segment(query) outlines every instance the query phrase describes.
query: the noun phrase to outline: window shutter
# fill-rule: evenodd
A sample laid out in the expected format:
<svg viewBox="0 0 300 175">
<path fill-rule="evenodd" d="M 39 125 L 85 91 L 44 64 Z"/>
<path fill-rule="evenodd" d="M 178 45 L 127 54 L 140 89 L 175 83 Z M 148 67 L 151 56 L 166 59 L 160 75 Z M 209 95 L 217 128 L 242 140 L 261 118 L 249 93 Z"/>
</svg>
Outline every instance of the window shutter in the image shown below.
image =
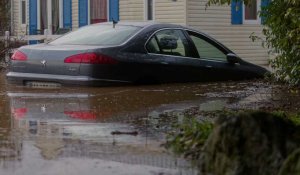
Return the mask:
<svg viewBox="0 0 300 175">
<path fill-rule="evenodd" d="M 119 21 L 119 0 L 109 0 L 109 21 L 116 20 L 114 21 Z"/>
<path fill-rule="evenodd" d="M 234 24 L 242 24 L 243 22 L 243 2 L 239 1 L 239 2 L 232 1 L 231 4 L 231 23 Z"/>
<path fill-rule="evenodd" d="M 88 0 L 79 0 L 79 27 L 81 27 L 87 25 L 88 25 Z"/>
<path fill-rule="evenodd" d="M 72 0 L 63 0 L 63 28 L 71 29 L 72 27 Z"/>
<path fill-rule="evenodd" d="M 32 35 L 36 35 L 37 33 L 37 0 L 29 0 L 29 34 Z M 37 44 L 37 41 L 36 40 L 33 40 L 29 41 L 29 44 Z"/>
<path fill-rule="evenodd" d="M 268 6 L 270 2 L 270 0 L 261 0 L 261 12 L 263 13 L 264 8 Z M 264 24 L 265 20 L 265 19 L 262 15 L 261 20 L 261 24 Z"/>
</svg>

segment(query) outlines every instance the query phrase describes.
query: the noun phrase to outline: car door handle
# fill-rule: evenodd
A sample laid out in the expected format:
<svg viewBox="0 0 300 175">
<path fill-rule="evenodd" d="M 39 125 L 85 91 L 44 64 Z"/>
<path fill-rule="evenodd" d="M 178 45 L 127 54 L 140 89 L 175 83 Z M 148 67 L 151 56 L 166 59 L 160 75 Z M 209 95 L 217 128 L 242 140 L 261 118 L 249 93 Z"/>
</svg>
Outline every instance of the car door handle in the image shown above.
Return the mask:
<svg viewBox="0 0 300 175">
<path fill-rule="evenodd" d="M 214 67 L 213 66 L 207 65 L 205 67 L 210 69 Z"/>
</svg>

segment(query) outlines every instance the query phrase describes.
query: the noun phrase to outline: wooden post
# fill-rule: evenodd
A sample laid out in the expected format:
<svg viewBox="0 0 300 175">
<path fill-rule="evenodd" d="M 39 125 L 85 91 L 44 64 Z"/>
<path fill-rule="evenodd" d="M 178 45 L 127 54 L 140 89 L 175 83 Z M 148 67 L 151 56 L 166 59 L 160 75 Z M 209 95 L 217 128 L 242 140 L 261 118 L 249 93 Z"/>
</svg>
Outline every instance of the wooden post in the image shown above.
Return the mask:
<svg viewBox="0 0 300 175">
<path fill-rule="evenodd" d="M 5 37 L 4 35 L 5 44 L 5 48 L 9 47 L 10 34 L 9 31 L 5 31 Z"/>
<path fill-rule="evenodd" d="M 44 38 L 44 43 L 47 43 L 48 41 L 49 30 L 47 29 L 45 29 L 44 32 L 45 40 Z"/>
<path fill-rule="evenodd" d="M 4 42 L 5 40 L 5 51 L 6 49 L 5 56 L 5 62 L 7 63 L 8 62 L 10 58 L 9 53 L 10 55 L 9 51 L 10 41 L 10 32 L 9 31 L 5 31 Z"/>
</svg>

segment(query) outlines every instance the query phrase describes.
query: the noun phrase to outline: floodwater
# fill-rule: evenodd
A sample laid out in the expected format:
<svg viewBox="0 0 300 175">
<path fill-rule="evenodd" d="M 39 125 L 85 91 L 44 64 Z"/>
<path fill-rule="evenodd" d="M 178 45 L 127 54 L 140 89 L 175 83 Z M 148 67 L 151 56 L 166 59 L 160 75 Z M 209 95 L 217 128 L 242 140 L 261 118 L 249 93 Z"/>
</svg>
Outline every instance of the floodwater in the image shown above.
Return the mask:
<svg viewBox="0 0 300 175">
<path fill-rule="evenodd" d="M 225 107 L 236 108 L 260 108 L 263 101 L 270 101 L 278 97 L 272 93 L 274 89 L 262 82 L 244 82 L 173 84 L 149 86 L 103 87 L 102 88 L 64 87 L 51 89 L 39 88 L 32 88 L 6 84 L 3 72 L 0 76 L 0 175 L 80 175 L 84 174 L 91 175 L 108 175 L 112 174 L 117 175 L 172 175 L 197 174 L 197 170 L 193 168 L 189 162 L 168 152 L 161 144 L 165 142 L 165 135 L 173 125 L 183 120 L 183 112 L 192 108 L 198 111 L 209 111 L 220 110 Z"/>
</svg>

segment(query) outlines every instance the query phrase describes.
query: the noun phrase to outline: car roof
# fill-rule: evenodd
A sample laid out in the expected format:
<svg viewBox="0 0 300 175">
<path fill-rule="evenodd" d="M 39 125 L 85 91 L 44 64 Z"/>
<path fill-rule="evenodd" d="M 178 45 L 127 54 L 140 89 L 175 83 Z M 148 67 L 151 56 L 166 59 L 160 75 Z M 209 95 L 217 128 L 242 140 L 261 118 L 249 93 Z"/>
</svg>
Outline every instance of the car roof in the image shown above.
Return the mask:
<svg viewBox="0 0 300 175">
<path fill-rule="evenodd" d="M 181 25 L 174 24 L 162 23 L 151 21 L 134 22 L 128 21 L 121 21 L 123 22 L 119 22 L 115 25 L 117 25 L 132 26 L 145 28 L 146 27 L 166 27 L 175 28 L 173 27 L 180 28 L 187 28 Z M 113 25 L 113 22 L 105 22 L 103 23 L 99 23 L 95 25 Z"/>
</svg>

